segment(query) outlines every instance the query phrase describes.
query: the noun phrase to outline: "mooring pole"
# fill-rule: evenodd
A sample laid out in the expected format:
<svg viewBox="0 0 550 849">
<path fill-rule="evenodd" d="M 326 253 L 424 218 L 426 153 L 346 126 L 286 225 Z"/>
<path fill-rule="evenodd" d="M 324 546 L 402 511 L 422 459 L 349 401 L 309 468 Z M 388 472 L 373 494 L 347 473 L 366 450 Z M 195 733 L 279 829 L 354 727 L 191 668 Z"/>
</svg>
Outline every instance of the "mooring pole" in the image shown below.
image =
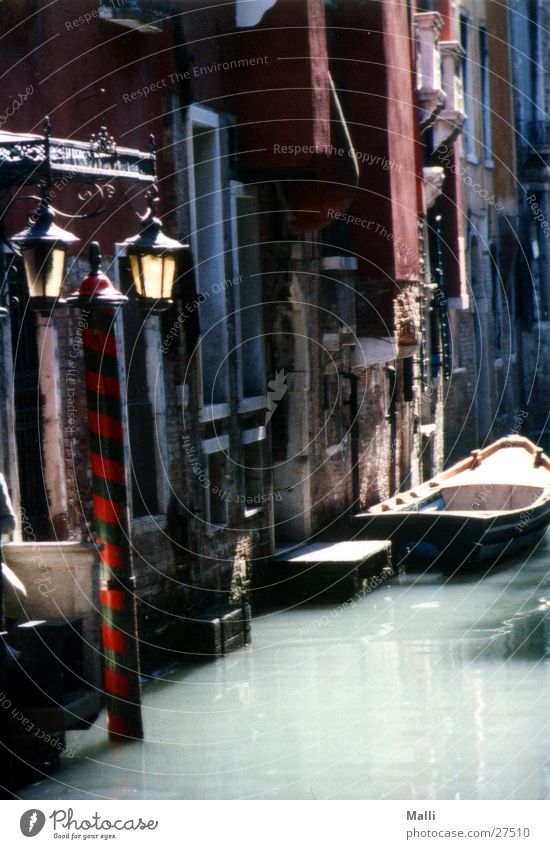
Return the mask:
<svg viewBox="0 0 550 849">
<path fill-rule="evenodd" d="M 89 434 L 93 480 L 93 500 L 96 538 L 100 560 L 100 592 L 104 677 L 109 735 L 119 740 L 141 739 L 143 735 L 138 637 L 127 487 L 118 349 L 115 330 L 116 310 L 127 300 L 100 270 L 99 246 L 94 242 L 90 254 L 91 273 L 84 280 L 79 291 L 67 299 L 70 304 L 89 310 L 88 325 L 83 331 Z"/>
</svg>

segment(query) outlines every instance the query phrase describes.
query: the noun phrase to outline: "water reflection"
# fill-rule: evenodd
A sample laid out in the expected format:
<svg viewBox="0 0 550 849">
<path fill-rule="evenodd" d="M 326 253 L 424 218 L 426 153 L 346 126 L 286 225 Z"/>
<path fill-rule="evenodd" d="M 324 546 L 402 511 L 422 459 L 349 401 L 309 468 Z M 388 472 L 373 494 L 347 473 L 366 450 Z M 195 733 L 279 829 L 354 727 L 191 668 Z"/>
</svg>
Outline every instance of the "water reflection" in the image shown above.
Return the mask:
<svg viewBox="0 0 550 849">
<path fill-rule="evenodd" d="M 479 641 L 479 653 L 492 658 L 542 661 L 550 653 L 550 611 L 545 600 L 533 610 L 519 612 L 510 619 L 504 622 L 502 626 L 491 629 L 477 629 L 473 634 L 473 639 Z"/>
<path fill-rule="evenodd" d="M 547 798 L 550 794 L 549 667 L 547 660 L 550 642 L 550 576 L 547 569 L 549 549 L 544 545 L 535 552 L 484 576 L 466 575 L 457 580 L 433 573 L 404 575 L 346 606 L 309 605 L 259 616 L 254 622 L 253 645 L 218 662 L 179 669 L 147 688 L 145 702 L 146 741 L 125 747 L 110 747 L 101 722 L 89 732 L 74 732 L 68 740 L 79 756 L 65 761 L 61 772 L 23 792 L 25 798 L 429 798 Z"/>
</svg>

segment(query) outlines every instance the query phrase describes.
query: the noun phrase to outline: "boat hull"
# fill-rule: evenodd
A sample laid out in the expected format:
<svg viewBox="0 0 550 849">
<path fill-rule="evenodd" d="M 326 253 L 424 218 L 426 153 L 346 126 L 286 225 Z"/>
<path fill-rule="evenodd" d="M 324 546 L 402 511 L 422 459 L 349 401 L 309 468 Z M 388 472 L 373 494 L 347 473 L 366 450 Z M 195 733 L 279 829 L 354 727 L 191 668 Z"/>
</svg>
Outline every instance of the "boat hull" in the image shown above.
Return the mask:
<svg viewBox="0 0 550 849">
<path fill-rule="evenodd" d="M 425 565 L 430 564 L 439 569 L 455 569 L 498 560 L 503 557 L 508 557 L 535 544 L 542 538 L 550 521 L 550 499 L 532 508 L 486 516 L 447 512 L 424 513 L 420 512 L 407 512 L 365 513 L 354 516 L 354 538 L 386 538 L 392 541 L 392 557 L 394 564 L 410 565 L 420 561 Z"/>
</svg>

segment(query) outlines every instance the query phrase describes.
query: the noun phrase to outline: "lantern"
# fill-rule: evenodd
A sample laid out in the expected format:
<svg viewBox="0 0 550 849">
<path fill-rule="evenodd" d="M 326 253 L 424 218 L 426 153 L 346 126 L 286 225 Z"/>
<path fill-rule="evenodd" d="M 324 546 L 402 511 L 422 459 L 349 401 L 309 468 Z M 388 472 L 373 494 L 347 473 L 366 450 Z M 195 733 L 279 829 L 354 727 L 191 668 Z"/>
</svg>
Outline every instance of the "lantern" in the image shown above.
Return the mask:
<svg viewBox="0 0 550 849">
<path fill-rule="evenodd" d="M 47 202 L 43 199 L 29 220 L 29 226 L 23 231 L 12 237 L 12 241 L 17 245 L 23 258 L 31 303 L 31 306 L 39 311 L 50 311 L 53 306 L 65 303 L 60 297 L 64 278 L 66 258 L 70 245 L 78 241 L 77 237 L 54 224 L 54 213 Z"/>
</svg>

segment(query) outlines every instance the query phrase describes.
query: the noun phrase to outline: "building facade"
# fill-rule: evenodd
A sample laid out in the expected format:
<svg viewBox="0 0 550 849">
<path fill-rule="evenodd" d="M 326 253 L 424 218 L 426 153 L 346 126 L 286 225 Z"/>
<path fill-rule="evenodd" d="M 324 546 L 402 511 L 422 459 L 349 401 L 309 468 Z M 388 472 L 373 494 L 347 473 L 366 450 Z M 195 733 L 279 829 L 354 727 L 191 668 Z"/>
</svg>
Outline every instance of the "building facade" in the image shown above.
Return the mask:
<svg viewBox="0 0 550 849">
<path fill-rule="evenodd" d="M 147 670 L 189 648 L 189 623 L 206 610 L 269 594 L 264 568 L 278 548 L 347 534 L 344 517 L 428 478 L 471 450 L 511 431 L 544 429 L 550 355 L 544 342 L 548 299 L 546 221 L 548 206 L 546 97 L 540 34 L 547 20 L 545 3 L 462 0 L 260 0 L 222 4 L 126 2 L 78 8 L 64 0 L 38 11 L 30 0 L 13 0 L 5 11 L 0 133 L 6 141 L 41 132 L 47 114 L 56 140 L 88 139 L 108 157 L 111 144 L 145 150 L 152 132 L 165 231 L 189 246 L 191 261 L 181 262 L 171 307 L 160 315 L 145 314 L 135 301 L 124 241 L 135 229 L 154 175 L 103 190 L 108 209 L 101 217 L 73 220 L 80 242 L 69 263 L 64 294 L 77 289 L 87 269 L 87 243 L 100 240 L 108 274 L 130 300 L 117 318 L 131 502 L 131 530 L 142 661 Z M 10 320 L 1 325 L 3 468 L 18 512 L 17 556 L 42 563 L 48 543 L 64 554 L 59 581 L 69 581 L 71 545 L 94 542 L 92 483 L 82 344 L 87 315 L 60 309 L 45 318 L 29 310 L 27 282 L 16 259 L 11 277 Z M 83 193 L 67 158 L 67 176 L 49 187 L 51 205 L 84 215 L 98 199 L 88 184 Z M 22 199 L 4 215 L 7 233 L 21 229 L 34 204 Z M 89 596 L 77 608 L 92 616 Z"/>
</svg>

